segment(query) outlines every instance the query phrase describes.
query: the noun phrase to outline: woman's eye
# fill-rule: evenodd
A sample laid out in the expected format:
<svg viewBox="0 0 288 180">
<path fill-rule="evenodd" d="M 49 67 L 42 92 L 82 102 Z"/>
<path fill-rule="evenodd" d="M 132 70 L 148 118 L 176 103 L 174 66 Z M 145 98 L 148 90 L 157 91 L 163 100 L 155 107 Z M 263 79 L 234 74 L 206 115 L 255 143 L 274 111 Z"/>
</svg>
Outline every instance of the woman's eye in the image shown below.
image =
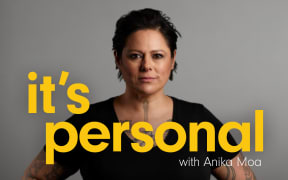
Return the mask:
<svg viewBox="0 0 288 180">
<path fill-rule="evenodd" d="M 141 58 L 143 57 L 139 54 L 130 54 L 129 57 L 131 59 L 136 59 Z"/>
<path fill-rule="evenodd" d="M 159 59 L 163 58 L 163 55 L 161 54 L 153 54 L 153 58 L 155 59 Z"/>
</svg>

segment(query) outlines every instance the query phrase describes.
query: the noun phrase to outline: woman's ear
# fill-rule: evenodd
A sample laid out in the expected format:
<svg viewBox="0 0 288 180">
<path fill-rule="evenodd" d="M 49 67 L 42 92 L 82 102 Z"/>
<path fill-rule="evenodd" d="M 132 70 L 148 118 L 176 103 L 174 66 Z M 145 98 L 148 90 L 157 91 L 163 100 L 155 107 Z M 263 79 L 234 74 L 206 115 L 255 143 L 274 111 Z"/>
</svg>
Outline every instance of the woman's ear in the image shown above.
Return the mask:
<svg viewBox="0 0 288 180">
<path fill-rule="evenodd" d="M 114 56 L 116 67 L 119 68 L 118 66 L 119 66 L 121 62 L 120 61 L 120 57 L 118 55 L 117 51 L 114 51 Z"/>
<path fill-rule="evenodd" d="M 172 61 L 172 65 L 171 68 L 172 66 L 171 70 L 173 70 L 175 66 L 175 62 L 176 54 L 176 50 L 174 50 L 173 55 Z"/>
</svg>

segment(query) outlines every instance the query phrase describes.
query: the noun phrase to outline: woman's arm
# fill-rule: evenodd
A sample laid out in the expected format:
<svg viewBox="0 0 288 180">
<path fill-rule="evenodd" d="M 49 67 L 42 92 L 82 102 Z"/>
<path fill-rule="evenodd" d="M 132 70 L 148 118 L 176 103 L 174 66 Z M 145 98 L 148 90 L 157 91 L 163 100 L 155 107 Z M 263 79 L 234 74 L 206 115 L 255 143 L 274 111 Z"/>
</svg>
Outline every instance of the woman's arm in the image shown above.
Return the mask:
<svg viewBox="0 0 288 180">
<path fill-rule="evenodd" d="M 24 175 L 22 178 L 22 180 L 51 180 L 64 179 L 75 173 L 78 169 L 73 169 L 66 167 L 63 166 L 56 162 L 52 165 L 46 165 L 45 153 L 44 150 L 41 150 L 39 154 L 36 157 L 25 171 Z"/>
<path fill-rule="evenodd" d="M 243 155 L 240 151 L 240 153 L 232 159 L 232 166 L 222 166 L 218 167 L 212 171 L 213 174 L 217 179 L 222 180 L 256 180 L 256 178 L 253 172 L 249 166 L 245 163 L 242 165 L 238 163 L 237 165 L 238 157 L 243 163 L 244 157 L 243 159 Z"/>
</svg>

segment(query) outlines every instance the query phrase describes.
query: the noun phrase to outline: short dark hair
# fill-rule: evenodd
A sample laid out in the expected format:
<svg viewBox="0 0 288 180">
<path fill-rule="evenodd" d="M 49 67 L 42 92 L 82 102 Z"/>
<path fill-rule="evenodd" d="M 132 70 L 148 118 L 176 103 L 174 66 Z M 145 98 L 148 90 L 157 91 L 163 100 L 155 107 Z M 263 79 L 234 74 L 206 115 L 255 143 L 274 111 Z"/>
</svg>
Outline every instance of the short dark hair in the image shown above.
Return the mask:
<svg viewBox="0 0 288 180">
<path fill-rule="evenodd" d="M 125 47 L 126 41 L 129 35 L 130 35 L 138 30 L 149 29 L 155 29 L 159 30 L 166 40 L 171 52 L 171 57 L 174 57 L 174 52 L 177 48 L 177 39 L 182 36 L 175 27 L 173 23 L 171 22 L 169 17 L 161 11 L 148 8 L 144 8 L 146 9 L 134 10 L 120 17 L 116 23 L 116 28 L 114 36 L 112 40 L 113 42 L 113 46 L 112 50 L 117 53 L 117 55 L 121 58 L 123 49 Z M 169 79 L 173 81 L 173 71 L 177 72 L 176 71 L 177 65 L 176 60 L 175 62 L 174 69 L 171 71 Z M 122 75 L 119 69 L 118 74 L 118 80 L 122 80 Z M 117 67 L 116 65 L 116 69 L 118 69 Z"/>
</svg>

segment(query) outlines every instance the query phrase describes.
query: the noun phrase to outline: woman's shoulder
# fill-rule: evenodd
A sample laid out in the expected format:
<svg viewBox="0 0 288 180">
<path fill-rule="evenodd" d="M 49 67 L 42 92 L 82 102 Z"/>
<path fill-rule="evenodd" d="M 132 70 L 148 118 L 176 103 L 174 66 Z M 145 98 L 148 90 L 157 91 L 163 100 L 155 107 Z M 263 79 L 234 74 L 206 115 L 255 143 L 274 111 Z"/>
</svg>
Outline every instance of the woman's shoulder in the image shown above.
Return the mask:
<svg viewBox="0 0 288 180">
<path fill-rule="evenodd" d="M 189 101 L 174 97 L 171 97 L 175 103 L 176 113 L 177 111 L 177 116 L 181 116 L 181 118 L 188 119 L 193 119 L 193 121 L 199 122 L 206 121 L 210 121 L 214 123 L 219 121 L 218 120 L 203 104 L 197 102 L 193 102 Z"/>
<path fill-rule="evenodd" d="M 74 114 L 72 117 L 84 119 L 89 119 L 89 122 L 93 117 L 93 119 L 97 119 L 102 118 L 110 114 L 113 114 L 111 113 L 113 110 L 112 106 L 113 98 L 115 97 L 111 97 L 103 100 L 99 100 L 96 102 L 90 104 L 89 108 L 85 113 L 79 114 Z"/>
<path fill-rule="evenodd" d="M 185 108 L 183 109 L 188 108 L 191 110 L 191 108 L 195 110 L 196 109 L 200 109 L 204 107 L 204 105 L 202 103 L 196 102 L 191 101 L 182 99 L 182 98 L 171 96 L 170 96 L 173 100 L 173 101 L 176 106 L 182 108 L 180 109 Z"/>
<path fill-rule="evenodd" d="M 98 109 L 98 110 L 101 109 L 109 108 L 113 101 L 113 99 L 116 97 L 108 97 L 110 98 L 106 98 L 103 100 L 99 100 L 96 102 L 90 104 L 90 106 L 89 110 Z"/>
</svg>

